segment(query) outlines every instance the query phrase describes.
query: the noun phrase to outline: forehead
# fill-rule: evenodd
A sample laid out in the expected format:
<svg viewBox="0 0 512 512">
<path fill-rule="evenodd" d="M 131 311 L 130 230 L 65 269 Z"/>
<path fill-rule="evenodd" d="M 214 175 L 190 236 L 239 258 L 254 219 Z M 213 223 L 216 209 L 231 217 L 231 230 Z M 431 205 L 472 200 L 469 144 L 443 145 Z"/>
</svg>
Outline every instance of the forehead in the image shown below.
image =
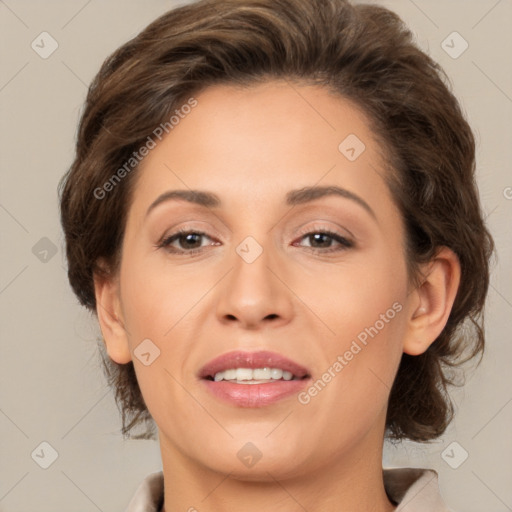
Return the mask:
<svg viewBox="0 0 512 512">
<path fill-rule="evenodd" d="M 170 131 L 139 165 L 134 203 L 145 203 L 168 188 L 208 189 L 235 201 L 267 204 L 274 193 L 281 200 L 289 189 L 309 186 L 337 184 L 354 191 L 373 190 L 374 194 L 388 194 L 383 178 L 384 171 L 382 149 L 377 142 L 366 117 L 354 104 L 320 86 L 301 85 L 283 80 L 246 87 L 220 85 L 209 87 L 195 97 L 197 105 L 180 118 Z"/>
</svg>

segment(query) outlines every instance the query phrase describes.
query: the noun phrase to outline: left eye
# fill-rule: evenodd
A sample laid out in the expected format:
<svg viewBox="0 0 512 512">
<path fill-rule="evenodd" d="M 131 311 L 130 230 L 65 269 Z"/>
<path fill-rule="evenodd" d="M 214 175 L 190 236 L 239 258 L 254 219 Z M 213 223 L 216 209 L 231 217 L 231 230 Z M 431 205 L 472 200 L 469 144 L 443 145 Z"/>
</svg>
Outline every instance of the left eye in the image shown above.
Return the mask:
<svg viewBox="0 0 512 512">
<path fill-rule="evenodd" d="M 319 231 L 317 232 L 311 232 L 306 234 L 301 237 L 301 240 L 305 239 L 309 241 L 309 245 L 305 245 L 305 247 L 310 247 L 313 249 L 327 249 L 325 252 L 336 250 L 341 250 L 344 248 L 348 248 L 353 246 L 352 242 L 340 235 L 336 233 L 325 231 Z M 339 246 L 337 247 L 332 245 L 334 241 Z"/>
</svg>

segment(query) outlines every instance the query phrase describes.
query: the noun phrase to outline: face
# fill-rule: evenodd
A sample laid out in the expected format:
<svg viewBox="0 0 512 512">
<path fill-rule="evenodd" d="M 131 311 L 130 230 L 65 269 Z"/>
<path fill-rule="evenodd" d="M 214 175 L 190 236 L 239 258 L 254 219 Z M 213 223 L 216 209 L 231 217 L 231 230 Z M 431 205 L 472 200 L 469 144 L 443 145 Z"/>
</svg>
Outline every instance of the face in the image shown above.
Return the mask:
<svg viewBox="0 0 512 512">
<path fill-rule="evenodd" d="M 138 173 L 126 226 L 118 284 L 119 313 L 126 331 L 126 359 L 133 359 L 143 397 L 158 426 L 162 450 L 205 467 L 246 478 L 283 477 L 307 473 L 336 461 L 352 461 L 377 448 L 382 441 L 388 396 L 402 353 L 410 302 L 402 220 L 383 178 L 385 172 L 379 147 L 363 115 L 352 104 L 319 87 L 273 82 L 244 89 L 227 86 L 214 86 L 196 96 L 197 104 L 145 158 Z M 254 468 L 242 461 L 261 456 Z"/>
</svg>

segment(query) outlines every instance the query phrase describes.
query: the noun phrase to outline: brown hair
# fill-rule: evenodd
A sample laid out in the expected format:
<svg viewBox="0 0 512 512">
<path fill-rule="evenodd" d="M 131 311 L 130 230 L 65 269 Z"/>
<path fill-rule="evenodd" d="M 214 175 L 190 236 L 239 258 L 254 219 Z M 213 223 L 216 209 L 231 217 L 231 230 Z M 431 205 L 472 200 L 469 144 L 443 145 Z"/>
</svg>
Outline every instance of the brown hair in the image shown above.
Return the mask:
<svg viewBox="0 0 512 512">
<path fill-rule="evenodd" d="M 60 184 L 61 218 L 66 240 L 69 281 L 80 302 L 94 312 L 96 308 L 93 275 L 103 273 L 97 262 L 101 258 L 109 263 L 111 273 L 117 271 L 126 218 L 136 170 L 127 173 L 99 199 L 98 192 L 148 139 L 158 125 L 165 122 L 192 95 L 215 83 L 246 86 L 274 78 L 324 86 L 356 104 L 371 122 L 371 128 L 381 142 L 389 169 L 386 179 L 406 225 L 407 258 L 411 279 L 419 280 L 418 265 L 431 259 L 442 245 L 455 251 L 461 263 L 461 282 L 448 322 L 440 336 L 422 356 L 403 355 L 390 397 L 387 418 L 387 436 L 393 439 L 430 440 L 442 434 L 452 417 L 453 407 L 445 390 L 453 381 L 451 369 L 484 351 L 483 308 L 489 282 L 489 259 L 495 246 L 483 220 L 475 180 L 475 144 L 473 134 L 440 66 L 417 47 L 410 32 L 396 14 L 375 5 L 352 5 L 346 0 L 204 0 L 167 12 L 108 58 L 91 84 L 79 127 L 75 161 Z M 110 382 L 115 388 L 125 436 L 135 426 L 151 420 L 135 377 L 133 363 L 120 365 L 103 356 Z"/>
</svg>

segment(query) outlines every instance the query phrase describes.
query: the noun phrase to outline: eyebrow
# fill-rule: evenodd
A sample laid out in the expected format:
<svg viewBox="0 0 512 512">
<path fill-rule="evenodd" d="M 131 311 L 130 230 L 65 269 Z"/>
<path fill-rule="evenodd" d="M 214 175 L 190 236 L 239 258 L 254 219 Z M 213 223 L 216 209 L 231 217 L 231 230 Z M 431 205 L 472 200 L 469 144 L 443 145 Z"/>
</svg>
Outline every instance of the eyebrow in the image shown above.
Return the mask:
<svg viewBox="0 0 512 512">
<path fill-rule="evenodd" d="M 348 199 L 353 201 L 362 207 L 376 220 L 376 214 L 367 202 L 353 192 L 337 186 L 312 186 L 290 191 L 286 195 L 285 203 L 289 206 L 294 206 L 304 204 L 320 198 L 334 195 Z M 163 203 L 172 200 L 184 200 L 190 203 L 195 204 L 209 208 L 219 208 L 222 204 L 219 196 L 211 192 L 196 190 L 170 190 L 158 196 L 149 207 L 146 213 L 146 217 L 154 208 Z"/>
</svg>

